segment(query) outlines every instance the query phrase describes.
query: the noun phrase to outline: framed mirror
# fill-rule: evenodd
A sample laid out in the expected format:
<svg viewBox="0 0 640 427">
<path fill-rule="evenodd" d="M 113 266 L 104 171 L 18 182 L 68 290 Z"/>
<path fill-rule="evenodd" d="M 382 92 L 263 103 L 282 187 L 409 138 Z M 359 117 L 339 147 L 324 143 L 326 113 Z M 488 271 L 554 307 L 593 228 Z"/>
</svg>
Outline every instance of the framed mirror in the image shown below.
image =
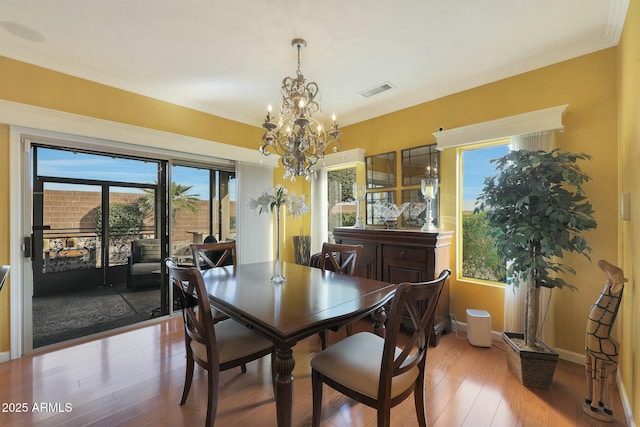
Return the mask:
<svg viewBox="0 0 640 427">
<path fill-rule="evenodd" d="M 402 226 L 407 227 L 421 227 L 425 224 L 426 212 L 426 201 L 422 193 L 420 188 L 414 189 L 402 190 L 402 203 L 410 203 L 409 207 L 404 211 L 400 219 Z M 439 205 L 439 197 L 438 192 L 432 202 L 432 214 L 434 218 L 433 223 L 437 228 L 439 221 L 438 209 Z"/>
<path fill-rule="evenodd" d="M 371 156 L 365 157 L 366 163 L 367 188 L 370 189 L 396 187 L 396 152 L 390 152 Z"/>
<path fill-rule="evenodd" d="M 385 219 L 376 215 L 376 211 L 375 207 L 376 203 L 391 203 L 395 204 L 395 191 L 381 191 L 377 192 L 367 192 L 366 197 L 366 225 L 384 225 Z"/>
<path fill-rule="evenodd" d="M 436 148 L 436 144 L 432 144 L 404 150 L 401 151 L 402 159 L 402 178 L 403 186 L 420 185 L 422 178 L 429 177 L 439 177 L 438 162 L 439 164 L 439 153 Z"/>
</svg>

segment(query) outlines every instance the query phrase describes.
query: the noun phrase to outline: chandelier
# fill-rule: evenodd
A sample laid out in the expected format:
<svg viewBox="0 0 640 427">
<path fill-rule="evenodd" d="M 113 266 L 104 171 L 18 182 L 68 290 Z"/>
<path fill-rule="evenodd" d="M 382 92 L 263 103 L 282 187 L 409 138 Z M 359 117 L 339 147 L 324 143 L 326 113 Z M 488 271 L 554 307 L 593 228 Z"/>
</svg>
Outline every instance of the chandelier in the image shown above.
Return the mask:
<svg viewBox="0 0 640 427">
<path fill-rule="evenodd" d="M 316 174 L 312 167 L 325 156 L 325 151 L 332 145 L 334 153 L 343 147 L 339 139 L 341 132 L 338 128 L 335 115 L 332 115 L 332 122 L 331 129 L 326 131 L 322 123 L 313 118 L 313 114 L 320 112 L 320 105 L 316 99 L 319 95 L 319 89 L 316 82 L 306 83 L 305 79 L 300 70 L 300 50 L 306 46 L 306 41 L 298 38 L 292 40 L 291 45 L 297 49 L 297 69 L 295 77 L 284 77 L 281 88 L 282 98 L 279 116 L 276 123 L 271 113 L 272 108 L 269 104 L 266 118 L 262 126 L 265 130 L 259 151 L 263 155 L 267 156 L 273 153 L 280 155 L 285 170 L 284 177 L 295 181 L 296 176 L 304 176 L 307 181 Z"/>
</svg>

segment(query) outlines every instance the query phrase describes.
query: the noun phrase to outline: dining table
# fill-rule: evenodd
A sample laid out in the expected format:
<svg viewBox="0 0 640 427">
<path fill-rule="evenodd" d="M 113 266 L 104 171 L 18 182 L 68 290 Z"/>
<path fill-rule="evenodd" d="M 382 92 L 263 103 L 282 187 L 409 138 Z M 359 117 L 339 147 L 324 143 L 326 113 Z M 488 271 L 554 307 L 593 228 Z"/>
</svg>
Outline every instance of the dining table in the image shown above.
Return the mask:
<svg viewBox="0 0 640 427">
<path fill-rule="evenodd" d="M 384 324 L 386 317 L 384 306 L 392 297 L 397 285 L 356 276 L 345 275 L 293 263 L 282 262 L 282 271 L 286 281 L 281 284 L 273 284 L 270 280 L 275 270 L 276 261 L 268 262 L 241 264 L 204 270 L 202 274 L 211 306 L 272 341 L 274 345 L 276 378 L 275 389 L 277 425 L 281 427 L 291 427 L 293 415 L 293 371 L 295 364 L 293 348 L 297 342 L 323 330 L 341 326 L 371 314 L 374 332 L 384 335 Z"/>
</svg>

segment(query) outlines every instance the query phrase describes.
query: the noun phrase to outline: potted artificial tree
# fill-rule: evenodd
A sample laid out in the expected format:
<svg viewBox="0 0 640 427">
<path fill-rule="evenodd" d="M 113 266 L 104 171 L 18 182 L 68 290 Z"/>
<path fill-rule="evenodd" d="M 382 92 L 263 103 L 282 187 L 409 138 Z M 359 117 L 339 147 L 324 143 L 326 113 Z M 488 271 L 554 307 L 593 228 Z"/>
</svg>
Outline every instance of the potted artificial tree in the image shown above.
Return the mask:
<svg viewBox="0 0 640 427">
<path fill-rule="evenodd" d="M 596 228 L 592 206 L 586 197 L 582 185 L 591 179 L 577 166 L 577 161 L 592 158 L 586 154 L 562 153 L 556 149 L 550 152 L 518 150 L 492 161 L 496 164 L 497 176 L 487 178 L 479 199 L 479 210 L 485 210 L 498 249 L 507 263 L 507 276 L 513 279 L 512 284 L 516 286 L 521 282 L 526 284 L 525 322 L 524 334 L 503 332 L 504 341 L 511 347 L 512 353 L 507 352 L 507 360 L 512 371 L 524 385 L 543 388 L 550 387 L 558 355 L 537 338 L 539 293 L 541 287 L 554 288 L 575 287 L 565 282 L 558 274 L 569 273 L 576 274 L 572 268 L 562 263 L 563 252 L 575 252 L 587 256 L 591 250 L 582 234 L 583 231 Z"/>
</svg>

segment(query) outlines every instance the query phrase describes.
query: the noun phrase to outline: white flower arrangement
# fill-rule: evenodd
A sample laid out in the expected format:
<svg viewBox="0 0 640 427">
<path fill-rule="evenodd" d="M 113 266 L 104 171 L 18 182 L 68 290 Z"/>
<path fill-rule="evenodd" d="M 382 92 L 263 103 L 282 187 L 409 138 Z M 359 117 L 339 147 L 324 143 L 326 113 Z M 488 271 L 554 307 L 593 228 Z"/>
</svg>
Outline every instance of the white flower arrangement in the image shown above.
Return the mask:
<svg viewBox="0 0 640 427">
<path fill-rule="evenodd" d="M 261 196 L 256 199 L 250 197 L 249 204 L 250 208 L 260 214 L 264 212 L 274 212 L 274 208 L 279 208 L 282 206 L 286 206 L 288 215 L 294 215 L 298 218 L 309 211 L 309 207 L 304 203 L 305 195 L 297 196 L 293 191 L 289 194 L 288 189 L 279 184 L 272 188 L 265 189 Z"/>
</svg>

